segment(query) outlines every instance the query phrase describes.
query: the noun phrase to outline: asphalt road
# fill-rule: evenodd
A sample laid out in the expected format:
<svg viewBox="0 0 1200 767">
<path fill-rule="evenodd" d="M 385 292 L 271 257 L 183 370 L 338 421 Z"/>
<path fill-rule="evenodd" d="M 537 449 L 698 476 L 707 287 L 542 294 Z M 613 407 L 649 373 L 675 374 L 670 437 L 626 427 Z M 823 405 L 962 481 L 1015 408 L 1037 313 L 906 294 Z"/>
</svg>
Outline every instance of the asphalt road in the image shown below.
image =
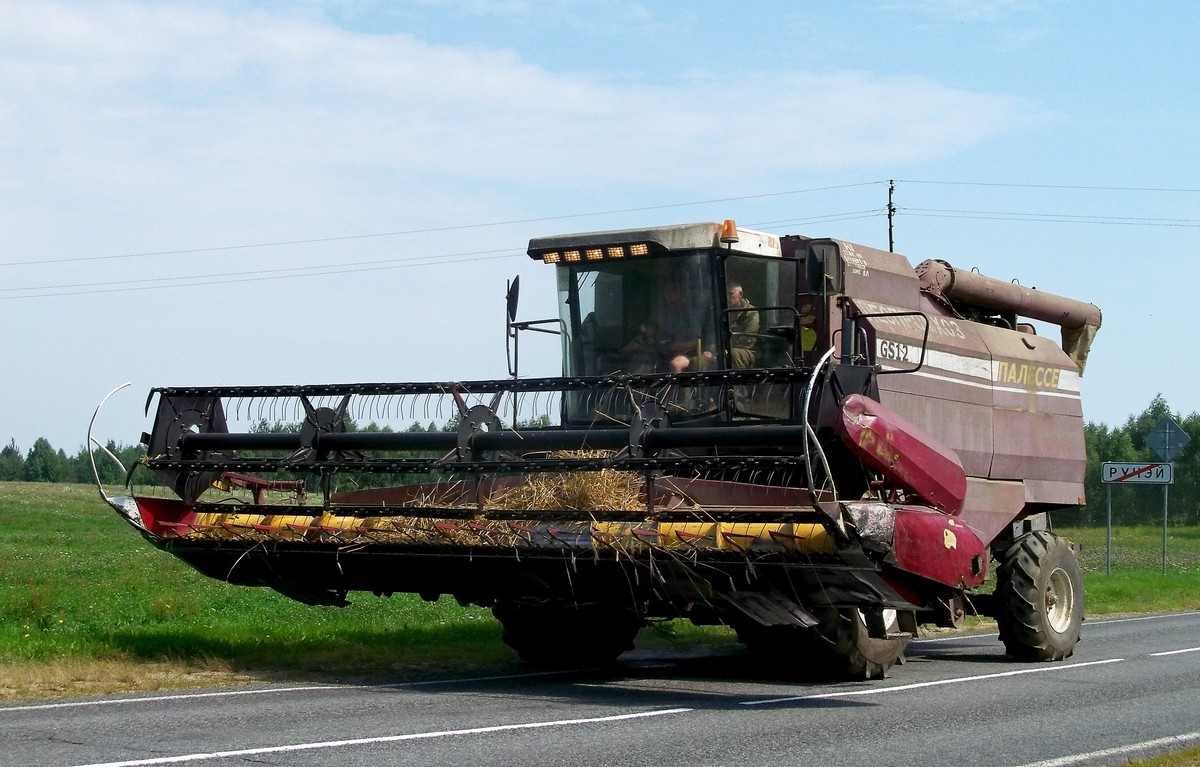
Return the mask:
<svg viewBox="0 0 1200 767">
<path fill-rule="evenodd" d="M 961 765 L 1009 767 L 1118 764 L 1164 751 L 1200 745 L 1200 612 L 1086 622 L 1084 640 L 1070 660 L 1050 665 L 1009 662 L 994 634 L 959 635 L 913 642 L 908 662 L 880 681 L 814 685 L 790 679 L 787 666 L 768 666 L 748 654 L 727 651 L 631 653 L 615 672 L 525 673 L 514 663 L 513 673 L 481 678 L 353 685 L 261 686 L 178 693 L 0 705 L 0 766 L 82 767 L 175 764 L 213 765 L 523 765 L 690 765 Z"/>
</svg>

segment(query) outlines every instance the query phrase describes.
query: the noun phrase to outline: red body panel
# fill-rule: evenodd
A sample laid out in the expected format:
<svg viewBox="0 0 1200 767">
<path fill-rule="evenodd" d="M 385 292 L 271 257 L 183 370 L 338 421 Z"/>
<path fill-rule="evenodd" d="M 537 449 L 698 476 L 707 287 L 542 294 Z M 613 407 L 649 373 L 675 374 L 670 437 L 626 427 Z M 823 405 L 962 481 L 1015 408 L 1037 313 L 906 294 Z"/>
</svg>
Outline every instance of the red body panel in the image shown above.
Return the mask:
<svg viewBox="0 0 1200 767">
<path fill-rule="evenodd" d="M 932 506 L 952 515 L 961 511 L 966 494 L 966 474 L 956 455 L 918 427 L 877 401 L 857 394 L 845 397 L 841 402 L 843 439 L 854 453 L 870 466 L 883 474 L 895 485 L 914 494 Z"/>
<path fill-rule="evenodd" d="M 177 499 L 157 498 L 138 496 L 136 501 L 145 529 L 152 534 L 164 537 L 181 532 L 179 526 L 188 526 L 196 522 L 196 514 L 192 507 Z"/>
<path fill-rule="evenodd" d="M 986 579 L 988 555 L 986 548 L 976 535 L 959 520 L 930 510 L 917 507 L 898 507 L 896 511 L 894 543 L 895 564 L 897 568 L 955 588 L 971 588 L 979 585 Z"/>
</svg>

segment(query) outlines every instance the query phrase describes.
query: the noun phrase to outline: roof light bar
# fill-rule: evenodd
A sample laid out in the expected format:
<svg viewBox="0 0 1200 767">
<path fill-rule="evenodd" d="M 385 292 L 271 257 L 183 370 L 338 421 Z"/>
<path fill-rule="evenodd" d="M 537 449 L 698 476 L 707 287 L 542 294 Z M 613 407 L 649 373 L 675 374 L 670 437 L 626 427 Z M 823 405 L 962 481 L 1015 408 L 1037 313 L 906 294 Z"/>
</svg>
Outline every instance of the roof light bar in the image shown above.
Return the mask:
<svg viewBox="0 0 1200 767">
<path fill-rule="evenodd" d="M 650 254 L 650 247 L 648 243 L 634 243 L 627 245 L 620 245 L 561 251 L 548 251 L 541 254 L 542 262 L 549 264 L 576 263 L 583 261 L 594 261 L 617 260 L 632 256 L 644 256 Z"/>
</svg>

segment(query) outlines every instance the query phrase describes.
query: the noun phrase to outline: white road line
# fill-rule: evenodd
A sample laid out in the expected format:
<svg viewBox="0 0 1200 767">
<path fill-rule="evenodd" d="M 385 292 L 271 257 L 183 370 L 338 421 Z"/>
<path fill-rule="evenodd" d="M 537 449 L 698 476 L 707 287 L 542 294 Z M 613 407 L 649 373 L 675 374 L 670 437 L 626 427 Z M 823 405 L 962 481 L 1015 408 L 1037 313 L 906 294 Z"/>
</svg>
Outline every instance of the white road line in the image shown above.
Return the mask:
<svg viewBox="0 0 1200 767">
<path fill-rule="evenodd" d="M 345 689 L 332 685 L 286 687 L 262 689 L 225 691 L 202 693 L 186 693 L 167 695 L 134 697 L 115 699 L 76 701 L 20 706 L 12 706 L 0 708 L 0 712 L 12 712 L 110 705 L 217 697 L 235 696 L 336 689 Z"/>
<path fill-rule="evenodd" d="M 1102 619 L 1086 619 L 1085 627 L 1176 618 L 1200 616 L 1200 611 L 1188 611 L 1190 612 L 1159 614 L 1122 618 Z M 912 640 L 910 647 L 931 643 L 935 643 L 982 638 L 994 638 L 998 636 L 997 632 L 975 631 L 968 630 L 961 633 L 949 633 L 939 636 L 919 637 Z"/>
<path fill-rule="evenodd" d="M 341 747 L 493 733 L 500 732 L 615 722 L 690 712 L 690 708 L 667 709 L 599 717 L 524 723 L 422 733 L 306 743 L 174 756 L 81 765 L 76 767 L 141 767 L 147 765 L 171 764 L 218 759 Z"/>
<path fill-rule="evenodd" d="M 901 685 L 853 690 L 741 702 L 740 705 L 748 706 L 860 696 L 877 695 L 903 691 L 994 679 L 1028 674 L 1062 672 L 1079 668 L 1123 662 L 1125 658 L 1114 658 L 1105 660 L 1054 666 L 1042 666 L 997 673 L 953 678 Z"/>
<path fill-rule="evenodd" d="M 33 705 L 0 707 L 0 713 L 80 707 L 116 705 L 204 698 L 328 690 L 341 690 L 385 688 L 401 688 L 481 682 L 531 678 L 543 676 L 559 675 L 572 672 L 565 670 L 462 678 L 453 678 L 406 682 L 384 683 L 372 685 L 324 685 L 264 688 L 248 690 L 231 690 L 157 695 L 98 700 L 70 701 Z"/>
<path fill-rule="evenodd" d="M 97 700 L 69 701 L 41 704 L 0 707 L 0 713 L 98 706 L 121 705 L 187 699 L 327 690 L 416 687 L 451 684 L 469 684 L 477 682 L 569 674 L 579 670 L 560 670 L 555 671 L 500 675 L 466 678 L 439 679 L 411 682 L 386 683 L 377 685 L 322 685 L 208 692 L 197 692 Z M 1166 619 L 1200 615 L 1200 610 L 1180 613 L 1161 614 L 1114 619 L 1089 620 L 1086 625 L 1100 625 Z M 996 637 L 996 633 L 961 633 L 942 636 L 914 639 L 912 645 L 981 638 Z M 1155 654 L 1151 657 L 1192 651 L 1188 649 Z"/>
<path fill-rule="evenodd" d="M 1192 647 L 1190 648 L 1180 649 L 1171 651 L 1167 651 L 1155 653 L 1151 653 L 1149 657 L 1158 657 L 1167 656 L 1200 651 L 1200 647 Z"/>
<path fill-rule="evenodd" d="M 1102 625 L 1165 619 L 1189 617 L 1193 617 L 1200 615 L 1200 611 L 1191 611 L 1187 612 L 1160 614 L 1153 615 L 1122 618 L 1088 620 L 1084 626 L 1095 625 Z"/>
<path fill-rule="evenodd" d="M 1133 744 L 1085 753 L 1071 755 L 1027 764 L 1019 767 L 1064 767 L 1099 759 L 1106 759 L 1113 756 L 1123 756 L 1153 749 L 1168 748 L 1172 749 L 1187 745 L 1192 742 L 1200 740 L 1200 731 L 1186 734 L 1155 739 Z"/>
</svg>

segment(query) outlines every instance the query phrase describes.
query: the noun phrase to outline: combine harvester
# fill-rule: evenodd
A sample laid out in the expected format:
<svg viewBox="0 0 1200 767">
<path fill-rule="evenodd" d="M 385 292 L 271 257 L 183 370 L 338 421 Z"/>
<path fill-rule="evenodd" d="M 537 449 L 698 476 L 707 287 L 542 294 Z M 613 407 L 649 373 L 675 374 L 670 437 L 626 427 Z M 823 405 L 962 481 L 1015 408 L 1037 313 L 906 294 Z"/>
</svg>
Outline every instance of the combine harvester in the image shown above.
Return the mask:
<svg viewBox="0 0 1200 767">
<path fill-rule="evenodd" d="M 746 646 L 844 676 L 878 678 L 899 661 L 920 623 L 959 627 L 968 610 L 996 616 L 1008 655 L 1027 660 L 1058 660 L 1071 655 L 1080 635 L 1084 600 L 1076 548 L 1052 532 L 1047 512 L 1082 503 L 1085 459 L 1079 380 L 1101 316 L 1097 307 L 927 260 L 914 269 L 903 256 L 841 241 L 743 231 L 729 221 L 533 239 L 528 254 L 557 272 L 559 319 L 517 322 L 517 284 L 508 290 L 509 379 L 453 382 L 155 388 L 146 405 L 155 411 L 143 466 L 174 494 L 102 496 L 151 543 L 223 582 L 272 588 L 304 603 L 344 606 L 348 592 L 413 593 L 492 608 L 508 643 L 527 662 L 545 665 L 605 663 L 627 650 L 649 618 L 676 618 L 731 626 Z M 561 334 L 562 377 L 519 378 L 514 362 L 522 330 Z M 363 431 L 347 427 L 352 418 L 419 419 L 455 415 L 445 432 Z M 293 431 L 269 434 L 248 427 L 263 420 L 295 423 Z M 1029 319 L 1060 326 L 1062 343 L 1037 335 Z M 996 563 L 995 594 L 969 597 Z M 414 478 L 380 488 L 381 474 Z"/>
</svg>

